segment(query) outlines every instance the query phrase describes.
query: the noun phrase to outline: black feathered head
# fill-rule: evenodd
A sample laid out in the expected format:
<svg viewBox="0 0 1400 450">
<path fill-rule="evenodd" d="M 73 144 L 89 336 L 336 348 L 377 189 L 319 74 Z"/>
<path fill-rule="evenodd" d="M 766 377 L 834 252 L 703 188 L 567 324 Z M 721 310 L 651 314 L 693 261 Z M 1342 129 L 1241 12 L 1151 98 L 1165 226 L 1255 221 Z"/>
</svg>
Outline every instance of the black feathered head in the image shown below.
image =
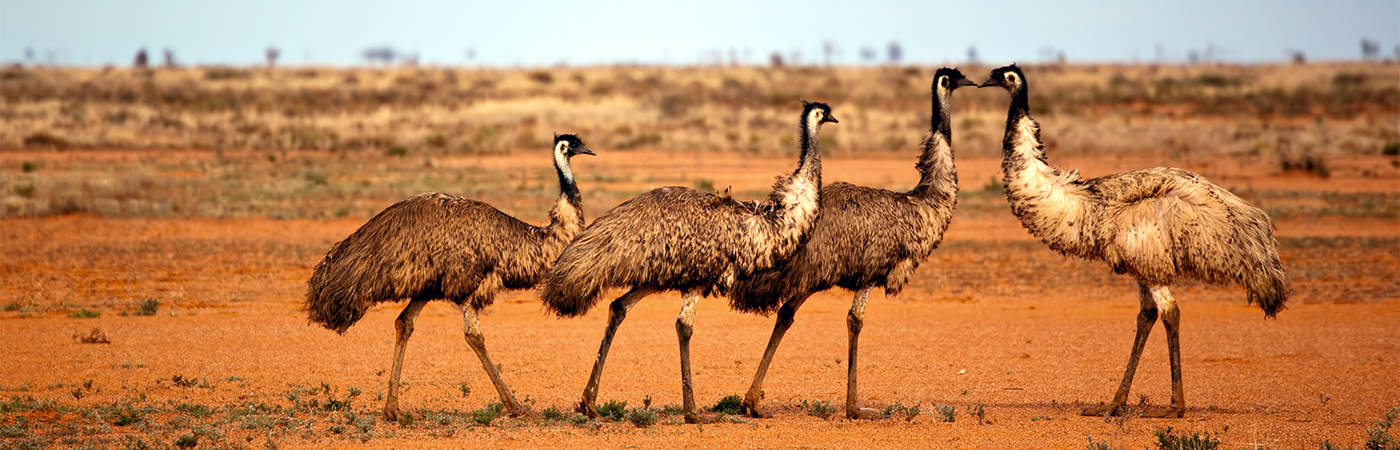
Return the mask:
<svg viewBox="0 0 1400 450">
<path fill-rule="evenodd" d="M 957 68 L 945 68 L 937 69 L 934 75 L 933 80 L 933 89 L 937 91 L 941 90 L 951 92 L 959 87 L 966 86 L 976 86 L 976 83 L 966 78 Z"/>
<path fill-rule="evenodd" d="M 579 154 L 595 155 L 595 153 L 580 140 L 576 135 L 570 134 L 556 134 L 554 138 L 554 143 L 556 150 L 562 150 L 566 156 L 573 156 Z"/>
<path fill-rule="evenodd" d="M 831 109 L 827 104 L 818 102 L 809 102 L 802 100 L 804 108 L 803 115 L 804 120 L 816 120 L 815 124 L 828 123 L 840 123 L 831 113 Z"/>
<path fill-rule="evenodd" d="M 1002 67 L 992 70 L 989 79 L 978 87 L 1000 86 L 1013 93 L 1020 91 L 1025 85 L 1025 78 L 1021 69 L 1015 63 L 1007 66 Z"/>
</svg>

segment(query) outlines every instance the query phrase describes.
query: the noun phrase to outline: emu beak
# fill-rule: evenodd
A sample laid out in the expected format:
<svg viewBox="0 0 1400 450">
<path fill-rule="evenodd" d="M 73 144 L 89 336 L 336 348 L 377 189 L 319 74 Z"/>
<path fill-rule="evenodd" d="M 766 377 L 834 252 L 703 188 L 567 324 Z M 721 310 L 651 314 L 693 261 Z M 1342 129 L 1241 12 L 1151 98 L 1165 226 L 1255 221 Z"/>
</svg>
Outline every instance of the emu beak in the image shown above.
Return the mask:
<svg viewBox="0 0 1400 450">
<path fill-rule="evenodd" d="M 963 86 L 978 86 L 974 81 L 964 78 L 959 78 L 955 83 L 955 85 L 960 87 Z"/>
<path fill-rule="evenodd" d="M 576 150 L 576 154 L 584 154 L 597 156 L 587 145 L 582 145 Z"/>
<path fill-rule="evenodd" d="M 997 79 L 995 78 L 989 78 L 987 81 L 977 87 L 981 88 L 993 86 L 998 86 Z"/>
<path fill-rule="evenodd" d="M 840 122 L 832 115 L 829 115 L 829 114 L 824 117 L 823 122 L 838 123 Z"/>
</svg>

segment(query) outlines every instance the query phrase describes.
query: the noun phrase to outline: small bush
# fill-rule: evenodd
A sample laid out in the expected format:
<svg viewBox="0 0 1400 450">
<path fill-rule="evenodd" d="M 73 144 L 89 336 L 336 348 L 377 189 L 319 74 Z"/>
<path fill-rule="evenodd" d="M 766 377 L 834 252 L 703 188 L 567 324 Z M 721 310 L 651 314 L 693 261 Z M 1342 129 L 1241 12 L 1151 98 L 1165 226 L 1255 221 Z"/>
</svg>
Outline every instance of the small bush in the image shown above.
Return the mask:
<svg viewBox="0 0 1400 450">
<path fill-rule="evenodd" d="M 977 419 L 979 424 L 983 424 L 987 423 L 984 405 L 980 400 L 975 404 L 970 404 L 966 406 L 966 412 L 968 416 Z"/>
<path fill-rule="evenodd" d="M 616 422 L 622 420 L 626 410 L 626 402 L 624 401 L 609 400 L 608 402 L 597 407 L 598 413 L 605 419 L 612 422 Z"/>
<path fill-rule="evenodd" d="M 157 312 L 159 308 L 159 301 L 153 298 L 148 298 L 140 303 L 138 309 L 134 314 L 138 316 L 154 316 Z"/>
<path fill-rule="evenodd" d="M 22 171 L 26 173 L 30 173 L 38 170 L 40 166 L 38 162 L 32 161 L 24 161 L 22 164 Z"/>
<path fill-rule="evenodd" d="M 673 404 L 670 404 L 663 406 L 661 413 L 668 416 L 674 416 L 683 414 L 684 412 L 682 407 L 678 405 Z"/>
<path fill-rule="evenodd" d="M 1088 450 L 1113 450 L 1106 441 L 1100 442 L 1095 442 L 1092 437 L 1093 436 L 1088 436 L 1088 443 L 1085 448 Z"/>
<path fill-rule="evenodd" d="M 1161 450 L 1214 450 L 1221 442 L 1216 439 L 1212 439 L 1208 433 L 1201 434 L 1200 432 L 1193 431 L 1190 436 L 1184 434 L 1178 435 L 1172 434 L 1172 426 L 1165 429 L 1159 429 L 1153 432 L 1157 439 L 1157 447 Z"/>
<path fill-rule="evenodd" d="M 557 407 L 551 406 L 543 411 L 543 415 L 544 419 L 554 421 L 561 420 L 565 417 L 564 413 L 560 411 Z"/>
<path fill-rule="evenodd" d="M 655 423 L 658 416 L 655 412 L 648 408 L 638 408 L 627 412 L 625 418 L 636 426 L 642 428 L 648 427 Z"/>
<path fill-rule="evenodd" d="M 808 415 L 819 417 L 825 420 L 829 420 L 829 418 L 837 412 L 838 408 L 827 401 L 821 401 L 809 402 L 805 400 L 801 403 L 801 407 L 806 411 Z"/>
<path fill-rule="evenodd" d="M 951 405 L 941 404 L 936 404 L 934 408 L 934 412 L 939 420 L 946 423 L 950 423 L 955 422 L 956 416 L 955 407 Z"/>
<path fill-rule="evenodd" d="M 579 413 L 575 413 L 569 417 L 569 421 L 573 424 L 577 426 L 581 426 L 589 422 L 592 419 L 587 415 Z"/>
<path fill-rule="evenodd" d="M 1384 418 L 1376 422 L 1374 428 L 1369 428 L 1366 430 L 1368 437 L 1363 445 L 1366 450 L 1393 450 L 1400 449 L 1400 445 L 1389 432 L 1391 428 L 1400 414 L 1400 406 L 1387 411 Z"/>
<path fill-rule="evenodd" d="M 398 145 L 389 147 L 386 153 L 390 156 L 401 157 L 405 156 L 407 153 L 407 148 L 403 146 L 396 146 Z"/>
<path fill-rule="evenodd" d="M 479 424 L 488 426 L 498 417 L 500 413 L 504 411 L 504 405 L 498 402 L 493 402 L 480 409 L 473 411 L 472 416 L 473 421 Z"/>
<path fill-rule="evenodd" d="M 1400 141 L 1391 141 L 1393 142 L 1388 142 L 1382 147 L 1381 154 L 1388 156 L 1400 155 Z"/>
<path fill-rule="evenodd" d="M 85 334 L 81 333 L 77 333 L 72 337 L 76 340 L 82 343 L 91 344 L 110 344 L 111 342 L 105 333 L 98 327 L 94 327 L 91 331 Z"/>
<path fill-rule="evenodd" d="M 735 415 L 740 413 L 742 409 L 742 398 L 737 395 L 732 395 L 722 398 L 717 404 L 710 408 L 710 411 L 715 413 Z"/>
<path fill-rule="evenodd" d="M 901 402 L 897 402 L 887 406 L 883 413 L 886 418 L 901 418 L 907 421 L 911 421 L 921 413 L 921 402 L 911 406 L 904 406 Z"/>
<path fill-rule="evenodd" d="M 76 312 L 74 312 L 68 315 L 69 318 L 96 318 L 100 317 L 100 312 L 88 310 L 84 308 Z"/>
<path fill-rule="evenodd" d="M 198 434 L 185 434 L 180 436 L 174 441 L 174 445 L 181 448 L 194 448 L 198 446 Z"/>
</svg>

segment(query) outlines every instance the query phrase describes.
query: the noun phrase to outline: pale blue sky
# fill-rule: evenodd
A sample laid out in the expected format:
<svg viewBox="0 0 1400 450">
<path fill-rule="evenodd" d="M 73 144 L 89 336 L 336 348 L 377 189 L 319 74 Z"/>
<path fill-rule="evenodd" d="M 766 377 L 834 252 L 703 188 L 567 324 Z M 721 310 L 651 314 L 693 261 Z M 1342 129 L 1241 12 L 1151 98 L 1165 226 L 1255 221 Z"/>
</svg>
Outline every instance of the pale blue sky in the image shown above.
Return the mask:
<svg viewBox="0 0 1400 450">
<path fill-rule="evenodd" d="M 1359 59 L 1363 37 L 1378 42 L 1382 56 L 1395 57 L 1400 44 L 1400 0 L 1254 0 L 1176 1 L 1076 0 L 1052 2 L 1010 0 L 957 2 L 825 0 L 795 2 L 713 0 L 681 2 L 643 1 L 497 1 L 483 2 L 405 1 L 398 2 L 257 0 L 233 2 L 157 0 L 123 2 L 72 0 L 0 0 L 0 62 L 24 62 L 29 48 L 34 62 L 84 65 L 129 64 L 138 48 L 148 48 L 155 63 L 167 47 L 181 64 L 259 64 L 268 45 L 281 49 L 283 64 L 363 64 L 363 49 L 386 46 L 417 55 L 423 64 L 486 64 L 499 66 L 606 63 L 685 64 L 712 62 L 717 50 L 726 60 L 731 48 L 741 62 L 763 63 L 773 51 L 788 57 L 799 51 L 803 62 L 821 62 L 823 41 L 835 44 L 837 63 L 861 63 L 861 48 L 871 48 L 883 61 L 889 42 L 900 43 L 906 63 L 966 62 L 969 47 L 975 47 L 980 60 L 992 63 L 1038 61 L 1062 51 L 1071 62 L 1185 61 L 1190 53 L 1235 62 L 1283 61 L 1295 50 L 1312 60 Z"/>
</svg>

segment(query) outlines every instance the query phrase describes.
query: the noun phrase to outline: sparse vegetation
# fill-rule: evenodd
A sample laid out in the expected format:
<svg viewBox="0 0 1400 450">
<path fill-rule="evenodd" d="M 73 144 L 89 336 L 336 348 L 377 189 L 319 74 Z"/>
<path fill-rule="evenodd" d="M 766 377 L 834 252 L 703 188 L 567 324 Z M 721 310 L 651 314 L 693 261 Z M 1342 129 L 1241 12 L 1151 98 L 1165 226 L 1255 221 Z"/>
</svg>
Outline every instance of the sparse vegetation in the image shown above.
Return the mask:
<svg viewBox="0 0 1400 450">
<path fill-rule="evenodd" d="M 159 301 L 153 298 L 148 298 L 140 303 L 137 310 L 133 314 L 137 316 L 154 316 L 157 312 L 159 308 Z"/>
<path fill-rule="evenodd" d="M 935 405 L 934 410 L 935 417 L 942 422 L 949 423 L 955 422 L 956 418 L 956 411 L 954 406 L 940 403 Z"/>
<path fill-rule="evenodd" d="M 626 401 L 609 400 L 609 401 L 596 407 L 597 411 L 602 418 L 611 422 L 617 422 L 623 420 L 623 417 L 626 411 Z"/>
<path fill-rule="evenodd" d="M 966 414 L 970 417 L 977 420 L 978 424 L 984 424 L 989 423 L 986 418 L 986 414 L 984 405 L 980 400 L 973 404 L 967 405 L 965 409 Z"/>
<path fill-rule="evenodd" d="M 742 409 L 742 398 L 737 395 L 730 395 L 725 397 L 712 407 L 708 409 L 714 413 L 734 415 L 740 413 Z"/>
<path fill-rule="evenodd" d="M 649 408 L 636 408 L 627 412 L 625 416 L 626 419 L 637 427 L 642 428 L 648 427 L 654 424 L 658 417 L 657 413 Z"/>
<path fill-rule="evenodd" d="M 84 308 L 77 311 L 69 314 L 68 317 L 71 318 L 79 318 L 83 319 L 92 318 L 96 318 L 100 317 L 100 312 L 88 310 Z"/>
<path fill-rule="evenodd" d="M 827 401 L 816 401 L 810 402 L 804 399 L 799 406 L 809 415 L 821 418 L 826 421 L 840 409 Z"/>
<path fill-rule="evenodd" d="M 1161 450 L 1213 450 L 1220 444 L 1220 440 L 1211 438 L 1208 432 L 1204 433 L 1193 431 L 1189 436 L 1185 434 L 1176 435 L 1172 433 L 1172 426 L 1154 431 L 1154 435 L 1157 439 L 1157 447 Z"/>
<path fill-rule="evenodd" d="M 907 421 L 911 421 L 920 415 L 922 402 L 917 403 L 912 406 L 905 406 L 899 401 L 887 406 L 883 413 L 886 418 L 901 418 Z"/>
</svg>

